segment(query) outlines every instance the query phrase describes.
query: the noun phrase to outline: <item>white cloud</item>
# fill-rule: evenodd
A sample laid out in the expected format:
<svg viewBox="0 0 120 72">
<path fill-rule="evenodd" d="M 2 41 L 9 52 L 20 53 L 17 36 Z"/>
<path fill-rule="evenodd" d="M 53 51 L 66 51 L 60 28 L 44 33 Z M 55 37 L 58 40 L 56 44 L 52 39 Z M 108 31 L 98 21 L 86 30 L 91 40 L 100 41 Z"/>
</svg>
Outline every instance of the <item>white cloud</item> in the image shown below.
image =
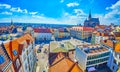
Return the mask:
<svg viewBox="0 0 120 72">
<path fill-rule="evenodd" d="M 118 1 L 110 7 L 107 8 L 112 9 L 120 8 L 120 0 Z"/>
<path fill-rule="evenodd" d="M 35 15 L 31 17 L 29 16 L 24 16 L 18 17 L 20 16 L 12 17 L 12 18 L 14 22 L 19 22 L 22 23 L 20 22 L 27 23 L 45 23 L 58 24 L 66 24 L 54 18 L 52 18 L 41 16 L 39 16 Z M 0 22 L 10 22 L 10 18 L 2 18 L 1 20 L 0 18 Z"/>
<path fill-rule="evenodd" d="M 81 15 L 85 15 L 85 13 L 80 9 L 74 9 L 73 11 L 74 15 L 70 14 L 67 12 L 62 12 L 64 13 L 60 16 L 62 17 L 56 18 L 46 17 L 45 15 L 38 12 L 30 12 L 26 9 L 22 9 L 19 7 L 12 7 L 8 10 L 11 11 L 9 12 L 6 12 L 2 13 L 7 15 L 11 13 L 10 12 L 12 13 L 17 13 L 15 12 L 20 13 L 26 13 L 21 16 L 17 15 L 13 15 L 12 18 L 13 18 L 14 22 L 18 22 L 33 23 L 44 23 L 59 24 L 76 24 L 83 23 L 83 21 L 84 21 L 86 17 Z M 0 17 L 0 22 L 10 22 L 11 18 L 11 17 L 3 18 L 5 17 L 1 18 Z M 75 3 L 71 4 L 71 3 L 67 5 L 70 7 L 78 6 L 80 4 Z"/>
<path fill-rule="evenodd" d="M 116 3 L 109 7 L 106 7 L 106 10 L 111 10 L 106 14 L 105 14 L 104 18 L 108 20 L 110 23 L 112 20 L 112 23 L 119 24 L 120 24 L 119 22 L 120 20 L 120 0 L 116 2 Z"/>
<path fill-rule="evenodd" d="M 12 15 L 12 12 L 8 12 L 7 11 L 0 13 L 0 14 L 11 15 Z"/>
<path fill-rule="evenodd" d="M 2 10 L 1 13 L 3 11 L 2 15 L 3 14 L 9 15 L 10 14 L 14 12 L 25 13 L 27 14 L 28 13 L 27 9 L 22 9 L 19 7 L 11 7 L 11 5 L 7 4 L 0 4 L 0 9 Z M 9 13 L 8 14 L 8 12 L 9 12 Z M 10 12 L 11 12 L 11 13 L 10 13 Z"/>
<path fill-rule="evenodd" d="M 60 0 L 61 3 L 65 2 L 63 1 L 65 0 Z"/>
<path fill-rule="evenodd" d="M 84 20 L 84 18 L 76 16 L 77 15 L 72 15 L 66 12 L 62 14 L 64 15 L 60 18 L 55 18 L 45 17 L 45 16 L 41 14 L 42 15 L 32 15 L 32 17 L 30 16 L 25 16 L 25 15 L 20 17 L 18 16 L 13 16 L 12 18 L 14 21 L 15 22 L 31 23 L 42 23 L 55 24 L 77 24 L 81 23 L 82 20 Z M 11 18 L 2 18 L 1 17 L 0 22 L 10 22 L 10 20 Z"/>
<path fill-rule="evenodd" d="M 2 9 L 4 7 L 7 9 L 11 8 L 11 5 L 5 4 L 0 4 L 0 8 Z"/>
<path fill-rule="evenodd" d="M 106 10 L 109 10 L 111 8 L 107 7 L 106 6 Z"/>
<path fill-rule="evenodd" d="M 28 13 L 27 9 L 23 9 L 23 13 Z"/>
<path fill-rule="evenodd" d="M 120 10 L 119 12 L 116 8 L 115 10 L 113 10 L 110 12 L 106 14 L 105 15 L 106 20 L 107 19 L 112 19 L 117 17 L 115 15 L 119 16 L 120 12 Z"/>
<path fill-rule="evenodd" d="M 64 12 L 61 19 L 62 21 L 68 23 L 72 24 L 76 24 L 83 23 L 84 19 L 85 21 L 86 15 L 81 9 L 75 9 L 72 11 L 76 14 L 72 15 L 74 14 L 69 14 L 68 12 Z"/>
<path fill-rule="evenodd" d="M 10 11 L 15 12 L 26 13 L 27 13 L 29 12 L 25 9 L 23 9 L 23 10 L 19 7 L 15 8 L 11 8 Z"/>
<path fill-rule="evenodd" d="M 30 12 L 28 13 L 34 15 L 38 13 L 39 12 Z"/>
<path fill-rule="evenodd" d="M 71 3 L 69 3 L 68 2 L 67 7 L 72 7 L 79 6 L 79 3 L 75 2 Z"/>
<path fill-rule="evenodd" d="M 87 14 L 83 12 L 84 11 L 80 9 L 74 9 L 74 13 L 78 16 L 85 16 Z"/>
<path fill-rule="evenodd" d="M 104 17 L 106 16 L 102 14 L 94 14 L 95 19 L 96 18 L 99 18 L 100 22 L 100 24 L 105 25 L 110 25 L 111 23 L 118 24 L 119 24 L 117 19 L 115 19 L 113 18 L 112 20 L 108 18 Z"/>
<path fill-rule="evenodd" d="M 112 22 L 108 20 L 103 16 L 105 15 L 102 14 L 94 14 L 94 16 L 92 17 L 99 18 L 100 24 L 103 25 L 108 25 Z"/>
<path fill-rule="evenodd" d="M 83 21 L 84 21 L 86 17 L 81 15 L 85 15 L 85 14 L 82 10 L 78 9 L 74 9 L 73 11 L 74 15 L 71 14 L 67 12 L 63 12 L 63 13 L 60 18 L 53 18 L 47 17 L 43 14 L 41 14 L 37 12 L 28 12 L 29 14 L 21 16 L 12 16 L 12 17 L 14 21 L 14 22 L 18 22 L 33 23 L 44 23 L 59 24 L 76 24 L 83 23 Z M 11 11 L 14 12 L 22 12 L 24 11 L 19 8 L 12 8 Z M 0 22 L 9 22 L 11 18 L 2 18 L 1 17 Z M 78 14 L 80 15 L 82 16 L 78 16 Z M 30 14 L 32 15 L 29 15 Z"/>
</svg>

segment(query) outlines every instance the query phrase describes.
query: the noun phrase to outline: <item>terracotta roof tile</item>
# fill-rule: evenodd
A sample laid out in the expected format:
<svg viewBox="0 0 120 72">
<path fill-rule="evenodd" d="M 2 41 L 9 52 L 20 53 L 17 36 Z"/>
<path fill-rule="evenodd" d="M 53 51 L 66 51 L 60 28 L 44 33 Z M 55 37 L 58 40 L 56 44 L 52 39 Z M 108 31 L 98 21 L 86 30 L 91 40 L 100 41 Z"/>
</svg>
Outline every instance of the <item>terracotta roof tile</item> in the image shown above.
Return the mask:
<svg viewBox="0 0 120 72">
<path fill-rule="evenodd" d="M 112 48 L 113 48 L 114 45 L 113 41 L 109 40 L 104 40 L 102 41 L 101 42 L 101 43 L 106 45 Z"/>
<path fill-rule="evenodd" d="M 74 63 L 76 62 L 74 62 L 68 58 L 64 57 L 65 56 L 61 53 L 58 53 L 58 55 L 55 60 L 55 62 L 53 62 L 52 67 L 51 65 L 49 71 L 52 72 L 75 72 L 73 71 L 78 72 L 82 72 L 82 71 L 78 66 L 78 65 Z"/>
<path fill-rule="evenodd" d="M 120 43 L 119 43 L 117 44 L 116 44 L 115 48 L 115 52 L 119 52 L 120 54 Z"/>
<path fill-rule="evenodd" d="M 34 32 L 39 33 L 51 33 L 51 29 L 45 28 L 47 29 L 43 28 L 34 28 L 34 30 L 33 28 Z"/>
<path fill-rule="evenodd" d="M 28 44 L 27 43 L 28 38 L 31 42 L 35 40 L 28 34 L 24 34 L 26 35 L 19 37 L 21 38 L 18 38 L 6 43 L 4 43 L 4 45 L 7 51 L 10 56 L 10 57 L 13 61 L 16 60 L 16 59 L 19 53 L 20 55 L 21 53 L 23 48 L 27 48 Z M 17 55 L 15 56 L 13 53 L 14 49 L 15 50 L 17 51 Z"/>
<path fill-rule="evenodd" d="M 13 53 L 14 50 L 16 50 L 18 54 L 18 43 L 16 38 L 15 40 L 13 40 L 9 42 L 4 44 L 5 47 L 7 51 L 10 56 L 10 57 L 13 61 L 16 60 L 16 59 L 18 55 L 15 56 Z"/>
<path fill-rule="evenodd" d="M 77 64 L 75 65 L 74 66 L 71 70 L 70 72 L 83 72 Z"/>
<path fill-rule="evenodd" d="M 90 27 L 72 27 L 73 30 L 77 30 L 78 32 L 78 30 L 83 31 L 94 31 L 94 28 Z"/>
</svg>

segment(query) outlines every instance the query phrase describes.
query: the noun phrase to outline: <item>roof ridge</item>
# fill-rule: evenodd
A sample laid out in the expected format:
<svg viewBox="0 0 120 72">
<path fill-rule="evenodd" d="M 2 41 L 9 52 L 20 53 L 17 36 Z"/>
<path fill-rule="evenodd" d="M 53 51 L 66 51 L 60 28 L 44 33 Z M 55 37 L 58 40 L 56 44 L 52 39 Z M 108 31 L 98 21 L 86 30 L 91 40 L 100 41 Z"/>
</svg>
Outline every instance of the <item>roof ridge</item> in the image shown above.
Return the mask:
<svg viewBox="0 0 120 72">
<path fill-rule="evenodd" d="M 59 60 L 55 63 L 50 66 L 51 67 L 55 65 L 64 59 L 66 57 L 63 57 L 63 58 Z"/>
<path fill-rule="evenodd" d="M 67 71 L 70 72 L 76 64 L 78 62 L 76 62 L 70 67 L 71 68 Z"/>
</svg>

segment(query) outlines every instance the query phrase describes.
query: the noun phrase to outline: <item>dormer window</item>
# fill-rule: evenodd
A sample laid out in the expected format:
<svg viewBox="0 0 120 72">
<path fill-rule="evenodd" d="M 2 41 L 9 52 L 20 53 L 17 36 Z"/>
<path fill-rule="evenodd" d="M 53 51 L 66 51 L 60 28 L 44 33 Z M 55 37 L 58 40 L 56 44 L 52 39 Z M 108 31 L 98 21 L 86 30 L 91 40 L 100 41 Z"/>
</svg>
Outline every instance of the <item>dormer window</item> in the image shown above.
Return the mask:
<svg viewBox="0 0 120 72">
<path fill-rule="evenodd" d="M 15 56 L 17 55 L 17 51 L 15 50 L 13 50 L 14 57 Z"/>
<path fill-rule="evenodd" d="M 0 55 L 0 64 L 3 64 L 5 61 L 5 59 L 3 55 Z"/>
</svg>

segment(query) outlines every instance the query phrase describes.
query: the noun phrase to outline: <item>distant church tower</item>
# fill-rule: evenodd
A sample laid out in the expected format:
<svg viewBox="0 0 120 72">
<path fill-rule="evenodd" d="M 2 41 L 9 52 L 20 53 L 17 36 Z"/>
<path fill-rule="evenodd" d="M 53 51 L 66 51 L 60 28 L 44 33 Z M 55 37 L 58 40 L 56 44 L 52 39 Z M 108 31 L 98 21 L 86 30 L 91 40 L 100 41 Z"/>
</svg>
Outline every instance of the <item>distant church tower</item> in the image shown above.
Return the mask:
<svg viewBox="0 0 120 72">
<path fill-rule="evenodd" d="M 92 16 L 91 18 L 91 9 L 89 12 L 88 20 L 91 20 Z"/>
<path fill-rule="evenodd" d="M 95 26 L 100 24 L 99 19 L 100 18 L 92 18 L 91 11 L 90 9 L 88 19 L 87 18 L 84 22 L 84 26 L 87 27 L 95 27 Z"/>
<path fill-rule="evenodd" d="M 13 20 L 11 19 L 10 29 L 12 30 L 14 27 Z"/>
</svg>

